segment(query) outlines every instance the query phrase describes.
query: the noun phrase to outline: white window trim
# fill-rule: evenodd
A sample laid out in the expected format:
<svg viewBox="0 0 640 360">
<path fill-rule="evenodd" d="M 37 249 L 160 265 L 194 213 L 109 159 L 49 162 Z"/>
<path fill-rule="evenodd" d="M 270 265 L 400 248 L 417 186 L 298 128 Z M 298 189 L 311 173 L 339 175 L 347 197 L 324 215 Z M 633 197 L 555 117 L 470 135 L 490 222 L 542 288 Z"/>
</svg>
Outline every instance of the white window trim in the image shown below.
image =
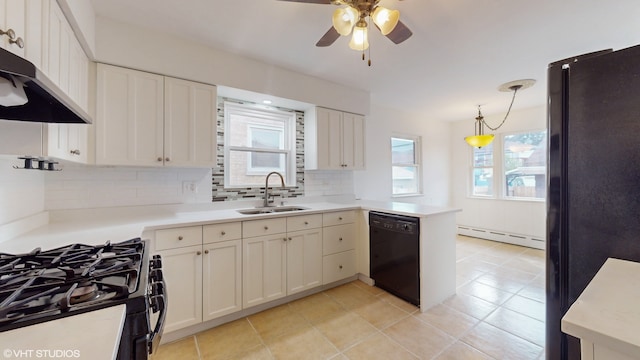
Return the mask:
<svg viewBox="0 0 640 360">
<path fill-rule="evenodd" d="M 506 187 L 504 183 L 504 171 L 505 167 L 504 162 L 504 141 L 506 136 L 517 134 L 540 131 L 543 131 L 547 129 L 532 129 L 528 130 L 513 131 L 504 133 L 496 134 L 493 143 L 493 166 L 483 168 L 493 168 L 494 177 L 493 186 L 493 195 L 473 195 L 473 169 L 482 167 L 473 167 L 473 148 L 470 148 L 470 154 L 468 158 L 469 163 L 467 175 L 468 182 L 467 191 L 467 198 L 477 199 L 509 201 L 524 202 L 533 202 L 538 203 L 546 201 L 546 198 L 516 197 L 506 195 Z M 499 151 L 495 152 L 498 147 Z M 499 181 L 495 180 L 499 177 Z"/>
<path fill-rule="evenodd" d="M 415 157 L 413 165 L 401 164 L 396 164 L 391 161 L 391 197 L 394 198 L 421 196 L 423 195 L 423 173 L 421 143 L 421 136 L 396 133 L 392 133 L 390 140 L 390 150 L 391 148 L 391 143 L 393 138 L 396 138 L 413 141 L 415 146 Z M 413 193 L 393 194 L 393 166 L 411 166 L 417 168 L 416 172 L 417 176 L 417 192 Z"/>
<path fill-rule="evenodd" d="M 240 104 L 229 102 L 224 102 L 224 177 L 225 188 L 238 188 L 255 187 L 255 185 L 230 185 L 229 159 L 231 151 L 262 152 L 285 154 L 285 159 L 286 175 L 285 182 L 287 187 L 296 185 L 296 116 L 295 112 L 289 112 L 263 107 L 258 105 Z M 231 134 L 229 130 L 231 128 L 230 119 L 232 113 L 263 119 L 284 121 L 284 134 L 283 139 L 285 149 L 270 149 L 254 148 L 246 146 L 230 146 Z"/>
</svg>

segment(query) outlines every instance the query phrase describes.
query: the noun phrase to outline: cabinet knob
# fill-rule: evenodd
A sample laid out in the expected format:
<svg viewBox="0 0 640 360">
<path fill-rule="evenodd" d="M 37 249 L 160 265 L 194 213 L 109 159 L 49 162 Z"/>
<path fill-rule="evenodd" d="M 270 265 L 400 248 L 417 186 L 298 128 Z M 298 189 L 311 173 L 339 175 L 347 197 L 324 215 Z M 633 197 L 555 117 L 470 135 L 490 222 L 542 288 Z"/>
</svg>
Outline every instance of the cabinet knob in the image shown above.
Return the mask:
<svg viewBox="0 0 640 360">
<path fill-rule="evenodd" d="M 80 150 L 78 149 L 73 149 L 75 150 L 70 150 L 70 154 L 75 155 L 80 155 Z"/>
<path fill-rule="evenodd" d="M 264 226 L 264 230 L 268 230 L 268 226 Z"/>
<path fill-rule="evenodd" d="M 183 240 L 183 236 L 178 236 L 178 240 Z"/>
<path fill-rule="evenodd" d="M 157 160 L 159 162 L 163 161 L 162 160 L 162 157 L 158 157 Z"/>
<path fill-rule="evenodd" d="M 14 40 L 15 39 L 10 39 L 9 42 L 11 44 L 16 44 L 20 49 L 24 48 L 24 40 L 20 37 L 18 37 L 18 38 Z"/>
<path fill-rule="evenodd" d="M 0 36 L 5 35 L 7 35 L 11 41 L 12 40 L 15 39 L 16 35 L 15 36 L 15 32 L 13 29 L 9 28 L 9 29 L 5 31 L 0 29 Z"/>
<path fill-rule="evenodd" d="M 197 251 L 196 254 L 197 255 L 201 255 L 201 251 Z"/>
<path fill-rule="evenodd" d="M 339 217 L 338 220 L 341 221 L 344 219 L 341 217 Z"/>
<path fill-rule="evenodd" d="M 293 239 L 290 237 L 288 237 L 288 241 L 291 241 Z"/>
<path fill-rule="evenodd" d="M 284 239 L 283 237 L 283 242 L 286 242 L 287 240 L 286 236 Z"/>
<path fill-rule="evenodd" d="M 339 265 L 339 269 L 342 269 L 344 267 L 341 265 Z"/>
<path fill-rule="evenodd" d="M 167 156 L 165 159 L 166 162 L 169 162 L 170 160 L 169 156 L 168 158 Z"/>
<path fill-rule="evenodd" d="M 205 254 L 209 254 L 209 250 L 205 250 L 204 252 Z"/>
<path fill-rule="evenodd" d="M 304 225 L 308 225 L 309 224 L 307 220 L 306 222 L 305 220 Z"/>
<path fill-rule="evenodd" d="M 221 231 L 221 235 L 223 236 L 227 234 L 226 233 L 225 231 Z"/>
<path fill-rule="evenodd" d="M 343 238 L 341 237 L 340 236 L 339 241 L 343 241 Z"/>
</svg>

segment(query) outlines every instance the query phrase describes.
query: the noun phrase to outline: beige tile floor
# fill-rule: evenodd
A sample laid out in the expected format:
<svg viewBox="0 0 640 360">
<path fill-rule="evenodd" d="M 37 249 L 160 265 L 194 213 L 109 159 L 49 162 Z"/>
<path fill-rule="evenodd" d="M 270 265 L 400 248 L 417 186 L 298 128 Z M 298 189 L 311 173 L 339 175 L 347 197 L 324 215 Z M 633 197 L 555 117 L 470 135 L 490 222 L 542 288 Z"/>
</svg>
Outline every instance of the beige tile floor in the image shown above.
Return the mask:
<svg viewBox="0 0 640 360">
<path fill-rule="evenodd" d="M 544 359 L 544 251 L 460 236 L 457 240 L 457 295 L 423 313 L 413 306 L 375 287 L 356 281 L 217 327 L 160 347 L 153 359 L 365 359 L 510 359 Z"/>
</svg>

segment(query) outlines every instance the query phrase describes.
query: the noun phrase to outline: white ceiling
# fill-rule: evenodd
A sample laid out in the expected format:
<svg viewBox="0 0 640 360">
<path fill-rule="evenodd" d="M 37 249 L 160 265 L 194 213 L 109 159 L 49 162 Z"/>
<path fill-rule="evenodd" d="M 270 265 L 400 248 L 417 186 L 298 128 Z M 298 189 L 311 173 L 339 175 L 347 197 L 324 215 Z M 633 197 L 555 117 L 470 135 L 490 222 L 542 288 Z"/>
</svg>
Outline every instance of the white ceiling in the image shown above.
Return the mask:
<svg viewBox="0 0 640 360">
<path fill-rule="evenodd" d="M 341 37 L 331 47 L 317 48 L 314 43 L 331 27 L 331 16 L 336 6 L 268 0 L 91 0 L 98 15 L 186 37 L 209 46 L 370 92 L 372 103 L 423 114 L 430 120 L 460 120 L 475 117 L 477 104 L 483 104 L 484 115 L 505 113 L 511 94 L 497 91 L 497 86 L 512 80 L 530 78 L 537 79 L 537 85 L 518 93 L 513 109 L 544 105 L 546 92 L 546 67 L 551 62 L 576 55 L 608 48 L 619 49 L 640 43 L 640 0 L 381 0 L 380 5 L 401 11 L 401 19 L 413 32 L 413 36 L 397 46 L 384 37 L 374 28 L 370 33 L 371 68 L 361 58 L 361 54 L 348 48 L 348 37 Z"/>
</svg>

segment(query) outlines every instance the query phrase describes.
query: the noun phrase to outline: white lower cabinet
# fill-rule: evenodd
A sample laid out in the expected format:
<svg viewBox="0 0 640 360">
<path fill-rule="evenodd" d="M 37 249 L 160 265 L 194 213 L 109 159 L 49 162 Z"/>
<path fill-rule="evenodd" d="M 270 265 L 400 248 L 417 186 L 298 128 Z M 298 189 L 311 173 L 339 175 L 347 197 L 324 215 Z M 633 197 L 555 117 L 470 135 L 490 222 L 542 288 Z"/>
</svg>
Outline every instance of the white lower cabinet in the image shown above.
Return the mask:
<svg viewBox="0 0 640 360">
<path fill-rule="evenodd" d="M 287 234 L 287 294 L 289 295 L 322 285 L 322 228 L 306 230 L 292 232 Z"/>
<path fill-rule="evenodd" d="M 219 242 L 203 245 L 203 272 L 203 321 L 209 320 L 238 311 L 242 309 L 242 288 L 241 283 L 242 265 L 242 241 L 239 239 L 235 240 Z"/>
<path fill-rule="evenodd" d="M 263 303 L 286 296 L 286 248 L 287 242 L 285 233 L 278 234 L 261 236 L 243 239 L 243 305 L 245 308 Z"/>
<path fill-rule="evenodd" d="M 356 272 L 356 267 L 355 240 L 356 236 L 355 211 L 351 210 L 347 211 L 343 211 L 327 213 L 323 214 L 323 284 L 327 284 L 353 276 Z"/>
<path fill-rule="evenodd" d="M 169 332 L 197 324 L 202 322 L 202 265 L 203 261 L 201 245 L 192 246 L 161 251 L 157 252 L 162 256 L 163 275 L 167 286 L 168 300 L 168 309 L 166 318 L 164 331 Z"/>
</svg>

